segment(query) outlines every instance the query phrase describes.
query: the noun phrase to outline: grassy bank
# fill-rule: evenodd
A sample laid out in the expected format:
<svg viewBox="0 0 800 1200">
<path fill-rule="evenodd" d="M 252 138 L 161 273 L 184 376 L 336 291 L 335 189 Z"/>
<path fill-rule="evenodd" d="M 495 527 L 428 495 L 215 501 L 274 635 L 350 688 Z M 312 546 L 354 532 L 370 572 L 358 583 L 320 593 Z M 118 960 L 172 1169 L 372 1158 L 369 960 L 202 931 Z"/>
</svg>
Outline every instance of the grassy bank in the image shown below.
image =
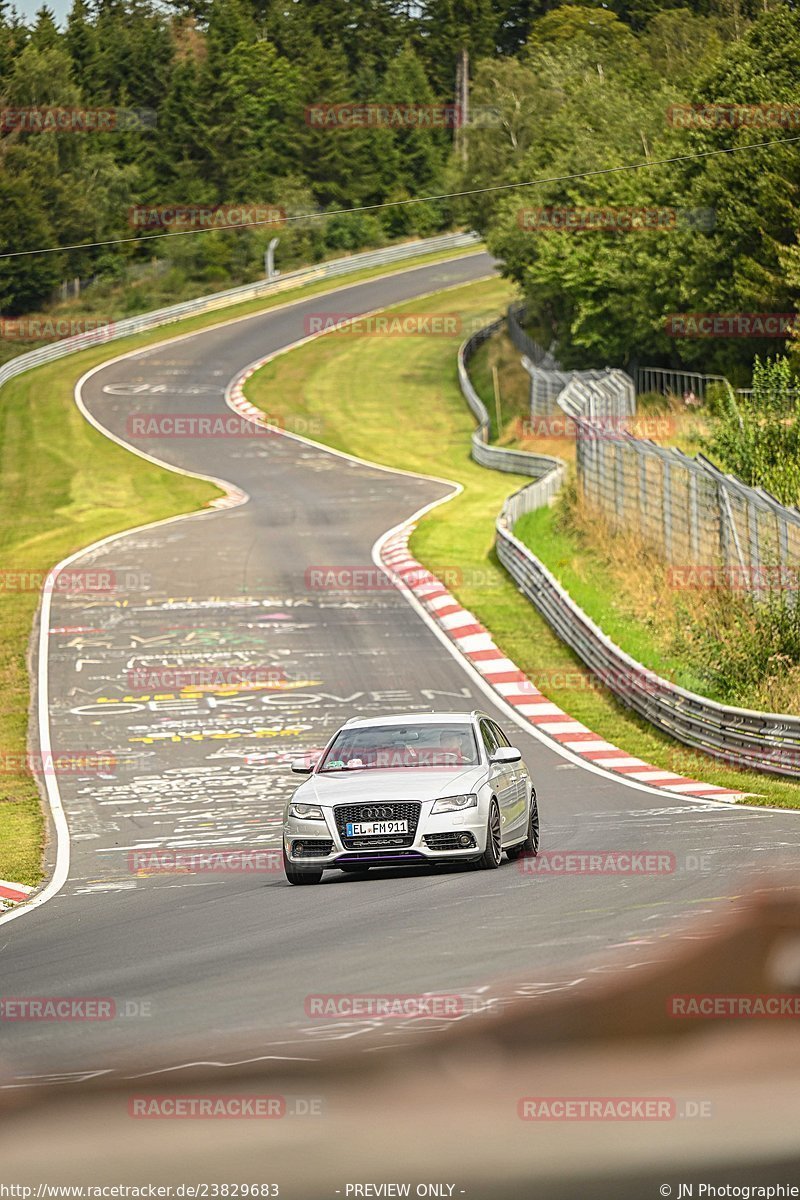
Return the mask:
<svg viewBox="0 0 800 1200">
<path fill-rule="evenodd" d="M 331 281 L 324 281 L 166 326 L 158 330 L 87 350 L 14 378 L 0 390 L 0 481 L 4 502 L 0 509 L 0 563 L 5 571 L 46 571 L 61 559 L 100 538 L 140 524 L 197 509 L 219 494 L 214 486 L 155 467 L 106 439 L 82 418 L 73 401 L 74 382 L 88 369 L 114 356 L 181 334 L 331 290 Z M 0 681 L 5 702 L 0 710 L 0 752 L 15 764 L 26 749 L 30 686 L 26 658 L 38 592 L 12 591 L 0 586 Z M 34 885 L 40 881 L 44 823 L 36 784 L 28 772 L 0 774 L 0 878 Z M 333 284 L 338 287 L 388 273 L 387 267 L 356 272 Z M 460 256 L 451 253 L 427 255 L 393 267 L 389 271 Z"/>
<path fill-rule="evenodd" d="M 288 426 L 316 420 L 326 444 L 382 464 L 445 476 L 463 484 L 464 492 L 423 519 L 411 540 L 414 554 L 435 573 L 460 568 L 463 582 L 454 589 L 459 599 L 491 630 L 499 646 L 527 672 L 544 693 L 605 738 L 652 763 L 725 786 L 758 793 L 758 802 L 800 808 L 800 788 L 791 784 L 721 767 L 706 757 L 684 749 L 623 708 L 591 679 L 519 592 L 496 561 L 493 550 L 495 517 L 505 497 L 522 483 L 519 479 L 482 469 L 469 459 L 469 436 L 474 424 L 459 391 L 455 368 L 456 339 L 359 337 L 337 332 L 273 360 L 247 381 L 247 398 Z M 437 313 L 461 312 L 465 319 L 491 318 L 506 305 L 510 291 L 501 281 L 492 281 L 449 291 L 406 308 Z M 395 380 L 388 404 L 385 379 Z"/>
</svg>

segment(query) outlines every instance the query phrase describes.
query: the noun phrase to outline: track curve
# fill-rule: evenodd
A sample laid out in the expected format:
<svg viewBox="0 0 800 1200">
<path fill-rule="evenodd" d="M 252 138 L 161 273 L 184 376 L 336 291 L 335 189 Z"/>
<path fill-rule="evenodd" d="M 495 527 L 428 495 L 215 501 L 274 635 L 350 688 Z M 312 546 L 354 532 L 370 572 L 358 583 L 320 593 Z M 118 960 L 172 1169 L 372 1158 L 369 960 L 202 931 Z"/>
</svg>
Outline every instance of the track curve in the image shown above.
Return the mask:
<svg viewBox="0 0 800 1200">
<path fill-rule="evenodd" d="M 378 587 L 343 598 L 308 587 L 306 571 L 326 564 L 372 569 L 371 548 L 384 532 L 450 491 L 446 484 L 362 465 L 286 437 L 136 438 L 130 415 L 229 416 L 225 386 L 248 363 L 301 339 L 309 312 L 367 312 L 487 275 L 492 260 L 481 254 L 393 274 L 145 349 L 96 369 L 81 390 L 92 420 L 116 438 L 182 470 L 222 478 L 249 497 L 248 502 L 119 536 L 77 559 L 81 566 L 114 573 L 114 596 L 54 595 L 49 618 L 49 706 L 54 750 L 110 753 L 119 761 L 114 775 L 61 774 L 57 782 L 70 830 L 72 862 L 63 887 L 49 902 L 0 928 L 0 962 L 5 996 L 93 996 L 114 998 L 119 1019 L 79 1024 L 14 1023 L 4 1029 L 4 1074 L 18 1081 L 126 1070 L 145 1057 L 164 1070 L 198 1059 L 222 1062 L 245 1057 L 313 1057 L 319 1039 L 356 1038 L 376 1023 L 314 1024 L 305 1015 L 305 998 L 316 993 L 456 991 L 489 1000 L 504 993 L 498 979 L 514 977 L 513 990 L 535 994 L 572 985 L 584 961 L 595 971 L 651 960 L 672 930 L 683 931 L 687 915 L 734 904 L 743 882 L 770 882 L 780 866 L 796 859 L 800 830 L 795 814 L 720 807 L 636 788 L 568 762 L 521 729 L 516 736 L 536 780 L 546 848 L 659 850 L 675 855 L 675 872 L 660 877 L 530 877 L 509 862 L 497 873 L 392 871 L 363 880 L 327 875 L 321 889 L 291 889 L 281 875 L 137 875 L 130 855 L 185 846 L 278 847 L 282 806 L 293 785 L 284 760 L 317 743 L 348 715 L 427 706 L 480 707 L 509 722 L 398 592 Z M 282 672 L 287 688 L 237 687 L 187 693 L 165 686 L 136 687 L 137 674 L 210 664 Z"/>
</svg>

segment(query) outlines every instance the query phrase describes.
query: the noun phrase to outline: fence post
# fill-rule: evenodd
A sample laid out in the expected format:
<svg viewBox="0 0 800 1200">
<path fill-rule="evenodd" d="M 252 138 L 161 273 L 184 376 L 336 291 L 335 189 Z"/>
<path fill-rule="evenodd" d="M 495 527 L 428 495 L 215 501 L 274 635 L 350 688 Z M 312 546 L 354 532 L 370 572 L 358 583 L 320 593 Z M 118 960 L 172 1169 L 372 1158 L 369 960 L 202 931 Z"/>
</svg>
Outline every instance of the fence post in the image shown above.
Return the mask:
<svg viewBox="0 0 800 1200">
<path fill-rule="evenodd" d="M 699 520 L 697 486 L 697 476 L 695 471 L 690 467 L 688 471 L 689 517 L 690 548 L 692 561 L 698 562 L 700 555 Z"/>
<path fill-rule="evenodd" d="M 778 556 L 781 585 L 789 590 L 792 603 L 797 604 L 797 570 L 791 568 L 789 562 L 789 541 L 788 526 L 785 519 L 776 514 L 776 521 L 778 540 Z"/>
<path fill-rule="evenodd" d="M 753 500 L 749 499 L 747 504 L 748 520 L 748 527 L 749 573 L 747 581 L 748 588 L 756 597 L 760 597 L 764 591 L 761 580 L 761 561 L 759 535 L 758 512 Z"/>
<path fill-rule="evenodd" d="M 625 479 L 624 475 L 625 465 L 625 445 L 618 441 L 615 445 L 615 506 L 619 525 L 624 524 L 625 504 Z"/>
<path fill-rule="evenodd" d="M 732 561 L 730 515 L 725 502 L 726 497 L 722 480 L 719 480 L 717 485 L 718 497 L 718 507 L 720 523 L 720 553 L 723 565 L 727 569 Z"/>
<path fill-rule="evenodd" d="M 672 562 L 672 495 L 671 464 L 669 459 L 662 458 L 662 477 L 663 481 L 662 490 L 663 515 L 662 530 L 664 553 L 667 562 Z"/>
</svg>

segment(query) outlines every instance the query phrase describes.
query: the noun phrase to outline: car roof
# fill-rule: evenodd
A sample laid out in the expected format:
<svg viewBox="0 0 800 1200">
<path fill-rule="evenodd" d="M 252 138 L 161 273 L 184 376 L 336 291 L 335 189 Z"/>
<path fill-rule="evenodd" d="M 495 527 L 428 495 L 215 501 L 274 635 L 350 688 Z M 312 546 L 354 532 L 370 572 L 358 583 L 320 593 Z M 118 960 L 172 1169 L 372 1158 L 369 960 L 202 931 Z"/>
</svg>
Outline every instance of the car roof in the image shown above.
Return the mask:
<svg viewBox="0 0 800 1200">
<path fill-rule="evenodd" d="M 469 712 L 459 711 L 436 712 L 428 711 L 401 713 L 394 713 L 368 718 L 350 718 L 343 727 L 350 728 L 399 725 L 413 723 L 419 724 L 447 722 L 469 724 L 484 714 L 474 710 Z"/>
</svg>

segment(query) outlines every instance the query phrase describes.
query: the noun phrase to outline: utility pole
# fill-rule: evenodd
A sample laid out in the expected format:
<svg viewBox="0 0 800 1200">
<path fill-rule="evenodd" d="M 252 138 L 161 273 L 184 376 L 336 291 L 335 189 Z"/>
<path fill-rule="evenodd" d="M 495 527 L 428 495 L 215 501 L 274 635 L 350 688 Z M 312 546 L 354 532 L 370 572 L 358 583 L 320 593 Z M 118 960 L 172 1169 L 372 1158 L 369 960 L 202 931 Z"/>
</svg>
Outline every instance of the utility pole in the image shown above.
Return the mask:
<svg viewBox="0 0 800 1200">
<path fill-rule="evenodd" d="M 469 56 L 467 48 L 462 48 L 457 61 L 455 87 L 456 126 L 455 139 L 456 150 L 465 164 L 467 160 L 467 145 L 466 128 L 469 118 Z"/>
<path fill-rule="evenodd" d="M 270 280 L 278 276 L 281 273 L 275 269 L 274 262 L 275 250 L 279 242 L 279 238 L 274 236 L 269 243 L 268 248 L 264 256 L 265 274 L 266 279 Z"/>
<path fill-rule="evenodd" d="M 499 438 L 502 434 L 502 422 L 501 399 L 498 369 L 496 365 L 492 365 L 492 372 L 495 404 L 497 437 Z"/>
</svg>

